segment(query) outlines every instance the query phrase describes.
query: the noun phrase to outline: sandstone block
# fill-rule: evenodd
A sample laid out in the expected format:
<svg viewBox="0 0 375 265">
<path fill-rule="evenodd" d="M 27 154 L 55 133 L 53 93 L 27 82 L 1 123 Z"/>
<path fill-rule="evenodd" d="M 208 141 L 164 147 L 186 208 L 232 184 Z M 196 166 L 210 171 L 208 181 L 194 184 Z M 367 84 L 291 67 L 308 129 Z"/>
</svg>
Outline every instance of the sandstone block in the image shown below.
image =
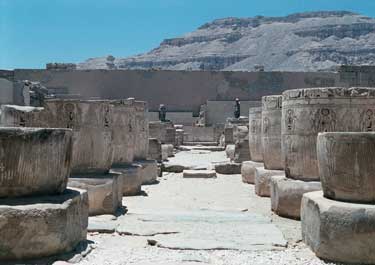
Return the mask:
<svg viewBox="0 0 375 265">
<path fill-rule="evenodd" d="M 337 133 L 320 133 L 318 136 L 318 145 L 317 145 L 319 172 L 323 188 L 324 196 L 331 199 L 350 202 L 367 203 L 375 203 L 375 197 L 375 133 L 371 132 L 359 133 L 351 133 L 339 132 Z"/>
<path fill-rule="evenodd" d="M 254 184 L 255 182 L 255 169 L 258 167 L 264 167 L 264 164 L 259 162 L 249 161 L 243 161 L 241 165 L 241 169 L 242 181 L 245 183 Z"/>
<path fill-rule="evenodd" d="M 62 193 L 66 188 L 71 166 L 72 150 L 72 131 L 67 129 L 50 129 L 28 128 L 12 128 L 0 128 L 0 197 L 11 197 L 35 195 L 44 195 Z"/>
<path fill-rule="evenodd" d="M 134 143 L 135 141 L 134 158 L 136 160 L 142 160 L 147 159 L 148 154 L 149 134 L 149 128 L 148 123 L 149 123 L 147 115 L 148 110 L 146 102 L 142 101 L 134 101 L 135 113 L 135 125 L 134 130 L 135 134 L 135 138 Z"/>
<path fill-rule="evenodd" d="M 231 161 L 233 161 L 235 157 L 235 147 L 234 143 L 232 146 L 232 144 L 228 144 L 226 147 L 225 151 L 228 158 L 230 158 Z"/>
<path fill-rule="evenodd" d="M 68 189 L 59 195 L 22 198 L 14 198 L 0 199 L 0 254 L 0 260 L 4 261 L 17 260 L 21 263 L 25 260 L 46 257 L 72 251 L 79 242 L 86 240 L 88 221 L 88 197 L 85 191 L 74 189 Z"/>
<path fill-rule="evenodd" d="M 68 186 L 71 187 L 87 190 L 88 194 L 89 204 L 89 215 L 115 214 L 120 207 L 122 207 L 122 180 L 119 173 L 111 173 L 109 174 L 95 175 L 74 175 L 69 178 Z"/>
<path fill-rule="evenodd" d="M 126 165 L 114 167 L 111 169 L 110 173 L 114 173 L 119 174 L 119 178 L 121 178 L 122 188 L 122 195 L 125 196 L 132 196 L 139 195 L 141 192 L 142 180 L 141 176 L 142 166 L 140 165 L 134 164 L 132 165 Z"/>
<path fill-rule="evenodd" d="M 135 130 L 134 132 L 135 124 L 135 111 L 134 100 L 130 99 L 126 99 L 122 100 L 113 100 L 109 103 L 113 106 L 112 117 L 112 134 L 113 155 L 113 164 L 121 164 L 132 163 L 134 157 L 135 141 Z"/>
<path fill-rule="evenodd" d="M 163 160 L 162 157 L 162 146 L 160 141 L 156 138 L 149 138 L 149 143 L 148 158 L 152 160 L 156 160 L 156 161 L 160 162 Z"/>
<path fill-rule="evenodd" d="M 283 176 L 279 175 L 281 176 L 275 176 L 271 177 L 270 186 L 270 190 L 271 196 L 270 194 L 271 200 L 271 210 L 275 212 L 276 211 L 278 207 L 278 203 L 277 198 L 279 197 L 278 195 L 277 182 L 280 181 L 284 180 L 286 179 L 285 175 Z"/>
<path fill-rule="evenodd" d="M 165 172 L 181 173 L 186 169 L 188 169 L 185 166 L 177 164 L 175 164 L 167 162 L 168 163 L 163 163 L 162 166 L 162 171 Z"/>
<path fill-rule="evenodd" d="M 169 157 L 173 157 L 174 155 L 174 146 L 171 144 L 163 144 L 162 147 L 162 153 L 164 150 L 164 154 L 168 155 L 166 156 Z"/>
<path fill-rule="evenodd" d="M 139 165 L 141 166 L 140 171 L 140 176 L 142 185 L 154 184 L 157 183 L 158 171 L 158 165 L 156 161 L 154 160 L 136 160 L 138 161 L 134 161 L 133 165 Z"/>
<path fill-rule="evenodd" d="M 250 160 L 251 154 L 250 156 L 249 141 L 246 139 L 244 139 L 244 140 L 236 142 L 235 147 L 234 161 L 237 163 L 241 163 L 241 162 Z"/>
<path fill-rule="evenodd" d="M 213 170 L 184 170 L 183 173 L 183 178 L 216 178 L 216 172 Z"/>
<path fill-rule="evenodd" d="M 256 169 L 255 167 L 255 193 L 259 196 L 266 197 L 270 197 L 271 194 L 270 187 L 271 178 L 274 176 L 285 176 L 285 175 L 284 171 L 276 170 L 267 170 L 261 167 L 257 167 Z"/>
<path fill-rule="evenodd" d="M 304 195 L 302 200 L 301 215 L 302 234 L 303 240 L 315 253 L 320 258 L 333 261 L 354 264 L 375 264 L 375 229 L 375 205 L 347 203 L 331 200 L 324 197 L 322 192 L 311 192 Z"/>
<path fill-rule="evenodd" d="M 300 214 L 302 196 L 306 193 L 321 190 L 321 182 L 307 182 L 286 178 L 282 178 L 278 179 L 271 184 L 271 204 L 274 212 L 278 215 L 284 217 L 295 219 L 300 219 Z"/>
<path fill-rule="evenodd" d="M 254 108 L 250 108 L 249 111 L 249 144 L 250 156 L 252 161 L 261 162 L 263 162 L 263 156 L 262 135 L 262 108 L 258 107 Z"/>
</svg>

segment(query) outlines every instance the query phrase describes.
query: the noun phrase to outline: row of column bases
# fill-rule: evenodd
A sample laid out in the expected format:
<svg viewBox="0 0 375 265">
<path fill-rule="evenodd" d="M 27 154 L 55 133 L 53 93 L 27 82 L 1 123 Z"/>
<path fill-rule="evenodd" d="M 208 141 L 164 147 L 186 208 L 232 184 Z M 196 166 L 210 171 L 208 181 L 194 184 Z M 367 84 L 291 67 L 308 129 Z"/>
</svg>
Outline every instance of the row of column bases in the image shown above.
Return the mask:
<svg viewBox="0 0 375 265">
<path fill-rule="evenodd" d="M 42 108 L 5 105 L 1 106 L 0 133 L 0 261 L 22 261 L 51 257 L 73 251 L 78 245 L 86 240 L 89 215 L 123 213 L 122 200 L 123 196 L 139 195 L 141 191 L 141 185 L 156 183 L 161 170 L 156 160 L 162 160 L 162 144 L 156 139 L 149 139 L 149 133 L 146 103 L 132 99 L 112 101 L 106 100 L 47 100 Z M 167 149 L 171 147 L 173 152 L 173 145 L 166 145 Z"/>
<path fill-rule="evenodd" d="M 227 154 L 237 162 L 242 162 L 241 171 L 243 182 L 255 185 L 255 193 L 260 196 L 271 198 L 271 210 L 283 217 L 301 220 L 303 241 L 321 258 L 325 260 L 348 263 L 375 264 L 375 132 L 375 92 L 375 88 L 312 88 L 288 90 L 281 95 L 262 97 L 262 108 L 250 108 L 248 124 L 228 122 L 225 129 Z M 247 124 L 248 134 L 240 133 Z M 235 144 L 235 151 L 233 156 L 232 144 Z"/>
</svg>

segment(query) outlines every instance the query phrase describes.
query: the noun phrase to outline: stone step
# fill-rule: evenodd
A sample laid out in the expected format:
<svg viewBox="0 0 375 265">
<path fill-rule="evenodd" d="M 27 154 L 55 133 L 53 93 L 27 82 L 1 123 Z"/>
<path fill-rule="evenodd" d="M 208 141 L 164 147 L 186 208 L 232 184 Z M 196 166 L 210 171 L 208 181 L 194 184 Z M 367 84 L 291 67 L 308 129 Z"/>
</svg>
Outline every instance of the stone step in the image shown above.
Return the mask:
<svg viewBox="0 0 375 265">
<path fill-rule="evenodd" d="M 189 146 L 216 146 L 219 144 L 216 142 L 184 142 L 184 145 Z"/>
<path fill-rule="evenodd" d="M 183 178 L 216 178 L 216 172 L 213 170 L 184 170 L 183 173 Z"/>
</svg>

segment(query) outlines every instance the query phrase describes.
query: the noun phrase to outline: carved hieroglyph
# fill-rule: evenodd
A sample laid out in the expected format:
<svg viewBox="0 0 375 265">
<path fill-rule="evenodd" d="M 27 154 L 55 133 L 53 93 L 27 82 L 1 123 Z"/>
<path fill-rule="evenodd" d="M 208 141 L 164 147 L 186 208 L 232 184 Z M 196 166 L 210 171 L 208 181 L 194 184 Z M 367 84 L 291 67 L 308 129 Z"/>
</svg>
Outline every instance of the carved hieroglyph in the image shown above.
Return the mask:
<svg viewBox="0 0 375 265">
<path fill-rule="evenodd" d="M 319 169 L 319 174 L 323 185 L 324 196 L 331 199 L 357 203 L 375 203 L 375 197 L 375 132 L 367 132 L 363 133 L 355 132 L 353 133 L 345 132 L 339 133 L 320 133 L 318 137 L 317 150 Z"/>
<path fill-rule="evenodd" d="M 319 180 L 316 147 L 316 139 L 319 132 L 330 132 L 334 131 L 349 132 L 370 131 L 375 130 L 373 113 L 375 112 L 375 88 L 336 88 L 322 88 L 300 89 L 288 90 L 283 93 L 282 112 L 282 151 L 287 177 L 302 180 Z"/>
<path fill-rule="evenodd" d="M 136 101 L 134 102 L 135 110 L 135 138 L 134 159 L 137 160 L 143 160 L 147 159 L 148 154 L 149 132 L 147 112 L 148 111 L 146 102 L 140 101 Z"/>
<path fill-rule="evenodd" d="M 252 161 L 258 162 L 262 162 L 263 160 L 262 134 L 262 109 L 261 107 L 258 107 L 254 108 L 250 108 L 249 111 L 249 140 L 250 156 Z"/>
<path fill-rule="evenodd" d="M 262 97 L 262 137 L 263 157 L 265 169 L 276 170 L 284 169 L 281 151 L 281 136 L 282 96 L 280 95 L 275 95 L 271 96 L 266 96 Z"/>
</svg>

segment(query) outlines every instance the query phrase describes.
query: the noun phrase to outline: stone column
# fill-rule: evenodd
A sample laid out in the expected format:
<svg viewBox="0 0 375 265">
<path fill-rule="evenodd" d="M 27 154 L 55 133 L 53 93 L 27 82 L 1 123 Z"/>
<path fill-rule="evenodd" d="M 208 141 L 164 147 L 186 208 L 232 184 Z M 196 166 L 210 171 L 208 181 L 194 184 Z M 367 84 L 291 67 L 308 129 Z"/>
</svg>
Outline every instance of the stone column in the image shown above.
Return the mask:
<svg viewBox="0 0 375 265">
<path fill-rule="evenodd" d="M 254 108 L 250 108 L 249 111 L 249 145 L 251 160 L 255 162 L 263 162 L 263 158 L 262 137 L 262 110 L 259 106 Z"/>
<path fill-rule="evenodd" d="M 375 132 L 360 133 L 355 132 L 319 133 L 317 146 L 319 173 L 322 181 L 323 191 L 306 193 L 303 197 L 301 212 L 303 241 L 322 259 L 345 263 L 366 264 L 375 264 L 375 238 L 371 235 L 375 234 L 375 214 L 374 177 L 375 157 L 374 153 L 375 147 Z M 358 120 L 351 121 L 357 124 L 362 122 Z"/>
<path fill-rule="evenodd" d="M 0 128 L 0 218 L 1 222 L 0 229 L 0 242 L 1 250 L 0 261 L 13 261 L 12 263 L 22 263 L 26 260 L 48 257 L 72 251 L 80 241 L 86 241 L 88 218 L 88 197 L 86 191 L 74 189 L 66 189 L 72 161 L 72 131 L 65 129 L 17 128 Z"/>
<path fill-rule="evenodd" d="M 284 169 L 281 151 L 281 122 L 282 110 L 281 112 L 282 104 L 282 95 L 276 95 L 274 96 L 266 96 L 262 97 L 262 139 L 263 155 L 264 165 L 265 169 L 274 170 L 280 170 Z"/>
</svg>

